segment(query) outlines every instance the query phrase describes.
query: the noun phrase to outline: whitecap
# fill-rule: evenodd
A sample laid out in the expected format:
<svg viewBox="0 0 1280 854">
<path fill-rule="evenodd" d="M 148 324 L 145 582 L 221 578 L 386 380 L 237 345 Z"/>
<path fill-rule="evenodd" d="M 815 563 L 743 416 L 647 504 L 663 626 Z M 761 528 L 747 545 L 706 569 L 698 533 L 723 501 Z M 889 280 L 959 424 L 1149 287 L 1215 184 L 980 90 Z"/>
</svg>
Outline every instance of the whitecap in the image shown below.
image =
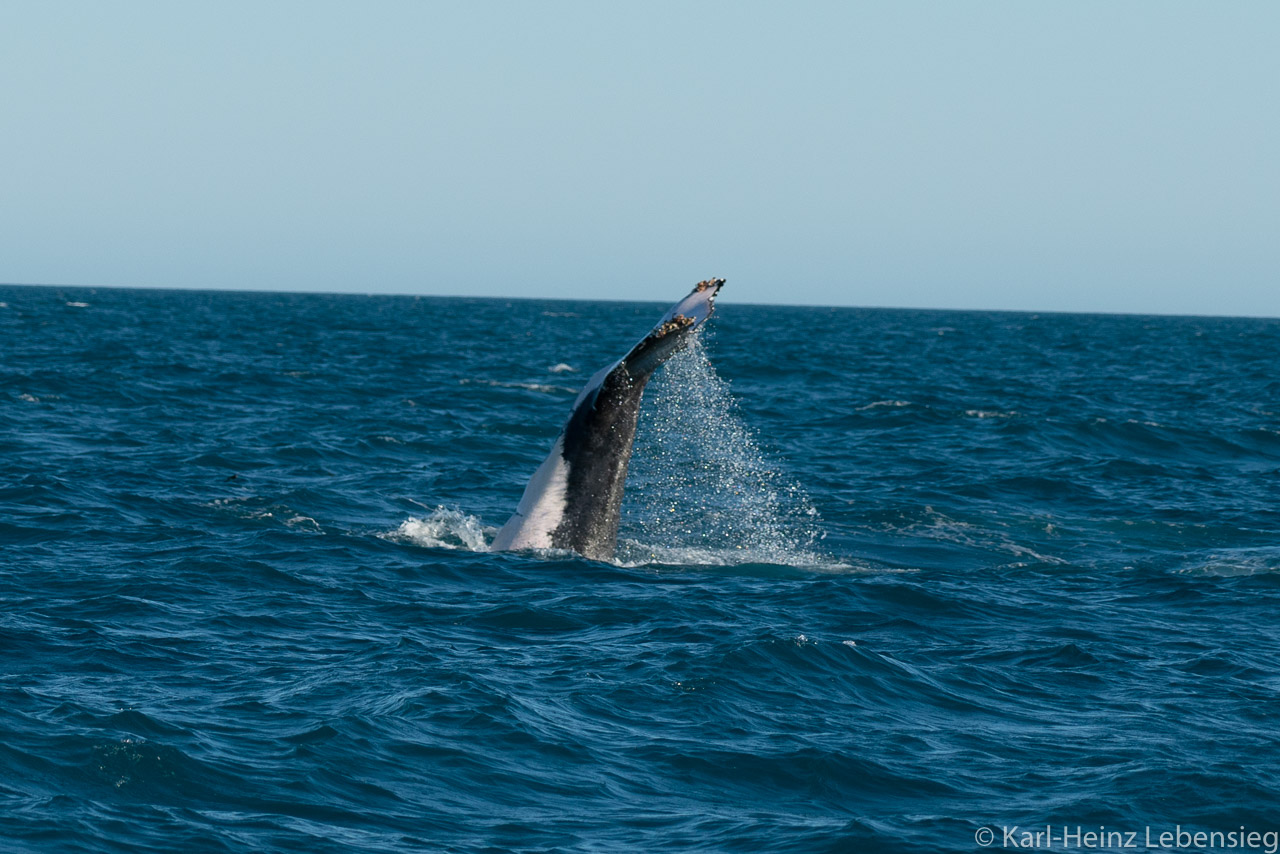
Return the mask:
<svg viewBox="0 0 1280 854">
<path fill-rule="evenodd" d="M 324 533 L 323 528 L 314 518 L 304 515 L 284 504 L 257 497 L 232 497 L 212 500 L 205 505 L 241 519 L 278 524 L 297 531 L 320 534 Z"/>
<path fill-rule="evenodd" d="M 484 379 L 463 378 L 459 380 L 459 384 L 464 385 L 474 384 L 502 388 L 514 388 L 546 393 L 560 393 L 577 394 L 577 389 L 564 386 L 526 382 L 508 382 Z"/>
<path fill-rule="evenodd" d="M 863 406 L 857 407 L 857 411 L 864 411 L 877 408 L 886 407 L 897 408 L 910 406 L 912 402 L 903 400 L 878 400 Z"/>
<path fill-rule="evenodd" d="M 1219 577 L 1233 577 L 1262 575 L 1280 572 L 1280 552 L 1273 548 L 1244 548 L 1221 553 L 1214 553 L 1183 566 L 1175 571 L 1179 574 L 1185 575 Z"/>
<path fill-rule="evenodd" d="M 950 543 L 970 548 L 1003 552 L 1017 559 L 1043 564 L 1062 565 L 1066 563 L 1064 559 L 1051 555 L 1042 554 L 1029 547 L 1018 542 L 1002 530 L 1011 527 L 1006 523 L 993 519 L 986 525 L 982 526 L 948 517 L 927 504 L 924 508 L 924 518 L 905 526 L 901 532 L 925 537 L 940 542 Z"/>
<path fill-rule="evenodd" d="M 284 520 L 284 524 L 288 527 L 306 531 L 313 533 L 323 533 L 323 530 L 317 521 L 310 517 L 299 514 L 296 514 Z"/>
</svg>

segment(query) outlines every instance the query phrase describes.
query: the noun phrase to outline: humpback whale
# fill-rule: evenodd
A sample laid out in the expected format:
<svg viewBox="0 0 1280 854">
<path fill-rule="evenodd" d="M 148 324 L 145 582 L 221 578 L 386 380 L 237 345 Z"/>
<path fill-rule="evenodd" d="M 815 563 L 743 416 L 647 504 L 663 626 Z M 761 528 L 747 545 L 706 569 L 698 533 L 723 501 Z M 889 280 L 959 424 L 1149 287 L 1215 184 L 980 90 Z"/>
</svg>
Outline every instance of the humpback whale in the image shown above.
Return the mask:
<svg viewBox="0 0 1280 854">
<path fill-rule="evenodd" d="M 515 512 L 495 536 L 490 548 L 495 551 L 540 548 L 566 549 L 600 561 L 614 557 L 622 499 L 643 390 L 655 370 L 687 344 L 692 333 L 713 314 L 715 298 L 725 279 L 711 279 L 699 282 L 689 295 L 668 310 L 656 326 L 621 359 L 594 374 L 577 396 L 570 415 L 548 456 L 529 481 Z"/>
</svg>

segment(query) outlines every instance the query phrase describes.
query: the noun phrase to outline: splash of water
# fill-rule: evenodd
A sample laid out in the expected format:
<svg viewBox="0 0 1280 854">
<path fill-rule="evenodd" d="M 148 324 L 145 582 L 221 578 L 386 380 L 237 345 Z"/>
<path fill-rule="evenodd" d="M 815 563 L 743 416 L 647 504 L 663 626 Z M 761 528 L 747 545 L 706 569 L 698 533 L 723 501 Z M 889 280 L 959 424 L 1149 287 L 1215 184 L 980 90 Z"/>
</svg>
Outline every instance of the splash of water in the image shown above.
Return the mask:
<svg viewBox="0 0 1280 854">
<path fill-rule="evenodd" d="M 679 563 L 766 563 L 814 565 L 828 562 L 811 550 L 820 536 L 818 515 L 806 492 L 771 464 L 738 414 L 728 384 L 715 373 L 699 336 L 664 366 L 649 385 L 641 412 L 628 479 L 619 544 L 619 559 L 624 562 L 666 561 L 665 556 L 677 555 Z"/>
<path fill-rule="evenodd" d="M 380 535 L 388 539 L 404 541 L 431 548 L 462 549 L 472 551 L 488 551 L 488 543 L 484 527 L 479 519 L 455 509 L 438 507 L 426 517 L 409 517 L 395 531 Z"/>
</svg>

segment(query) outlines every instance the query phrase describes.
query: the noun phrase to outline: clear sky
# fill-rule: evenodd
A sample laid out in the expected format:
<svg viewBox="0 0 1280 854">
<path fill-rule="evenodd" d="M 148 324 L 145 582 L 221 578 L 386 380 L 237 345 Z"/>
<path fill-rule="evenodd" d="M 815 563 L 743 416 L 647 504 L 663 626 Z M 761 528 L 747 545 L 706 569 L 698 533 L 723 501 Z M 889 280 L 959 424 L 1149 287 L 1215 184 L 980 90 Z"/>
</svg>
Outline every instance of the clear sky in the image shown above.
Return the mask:
<svg viewBox="0 0 1280 854">
<path fill-rule="evenodd" d="M 670 300 L 701 277 L 726 276 L 726 301 L 1280 316 L 1280 2 L 1029 2 L 638 3 L 586 2 L 31 2 L 0 6 L 0 278 L 2 282 Z"/>
</svg>

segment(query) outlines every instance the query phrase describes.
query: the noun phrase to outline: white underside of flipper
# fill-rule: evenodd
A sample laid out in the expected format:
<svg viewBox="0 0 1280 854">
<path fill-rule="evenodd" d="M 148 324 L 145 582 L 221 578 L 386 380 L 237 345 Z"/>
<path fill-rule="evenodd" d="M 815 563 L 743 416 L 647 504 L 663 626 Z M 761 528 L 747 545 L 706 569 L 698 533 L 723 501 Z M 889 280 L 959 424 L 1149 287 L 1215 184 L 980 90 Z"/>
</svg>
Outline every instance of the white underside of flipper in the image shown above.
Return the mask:
<svg viewBox="0 0 1280 854">
<path fill-rule="evenodd" d="M 569 466 L 563 456 L 563 435 L 556 440 L 550 453 L 531 478 L 513 515 L 499 531 L 490 546 L 491 550 L 498 551 L 528 549 L 548 549 L 553 547 L 552 534 L 561 523 L 566 509 Z"/>
</svg>

